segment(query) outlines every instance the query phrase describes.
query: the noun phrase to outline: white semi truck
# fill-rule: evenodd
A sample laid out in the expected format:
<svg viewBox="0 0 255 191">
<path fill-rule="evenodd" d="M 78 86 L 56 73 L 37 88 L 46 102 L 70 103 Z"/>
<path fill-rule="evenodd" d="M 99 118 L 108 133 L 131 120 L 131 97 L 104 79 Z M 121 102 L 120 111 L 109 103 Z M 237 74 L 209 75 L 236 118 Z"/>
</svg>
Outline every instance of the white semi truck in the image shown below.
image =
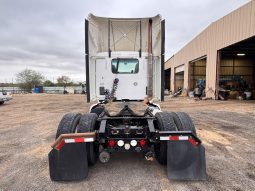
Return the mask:
<svg viewBox="0 0 255 191">
<path fill-rule="evenodd" d="M 87 101 L 104 100 L 107 93 L 112 94 L 113 88 L 113 79 L 118 78 L 117 88 L 114 97 L 117 100 L 127 99 L 132 100 L 142 100 L 147 96 L 156 98 L 163 101 L 164 97 L 164 41 L 165 37 L 164 28 L 164 21 L 162 21 L 159 15 L 151 18 L 129 18 L 125 19 L 97 17 L 91 14 L 85 23 L 88 34 L 85 47 L 86 65 Z"/>
<path fill-rule="evenodd" d="M 88 114 L 68 113 L 61 120 L 56 133 L 56 139 L 49 154 L 49 166 L 51 179 L 56 181 L 63 180 L 77 180 L 87 178 L 89 166 L 95 164 L 98 158 L 103 163 L 108 162 L 112 152 L 142 152 L 147 160 L 154 156 L 160 164 L 167 166 L 168 178 L 178 180 L 206 180 L 205 150 L 196 134 L 196 130 L 190 117 L 184 112 L 173 112 L 161 111 L 160 106 L 149 101 L 153 98 L 164 102 L 164 63 L 165 21 L 159 16 L 144 18 L 112 18 L 98 17 L 91 14 L 85 21 L 85 49 L 86 71 L 86 82 L 87 102 L 93 103 Z M 140 108 L 146 103 L 146 107 L 140 114 L 132 108 L 133 103 L 140 104 Z M 114 113 L 110 112 L 112 103 L 118 103 L 119 111 Z"/>
</svg>

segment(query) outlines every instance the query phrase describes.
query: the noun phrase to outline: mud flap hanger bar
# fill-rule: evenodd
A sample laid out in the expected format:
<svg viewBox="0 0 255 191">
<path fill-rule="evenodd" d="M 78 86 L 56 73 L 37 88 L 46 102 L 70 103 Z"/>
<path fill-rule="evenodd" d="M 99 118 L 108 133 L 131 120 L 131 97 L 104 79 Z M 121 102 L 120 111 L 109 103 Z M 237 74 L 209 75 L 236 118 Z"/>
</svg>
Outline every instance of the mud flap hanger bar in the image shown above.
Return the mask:
<svg viewBox="0 0 255 191">
<path fill-rule="evenodd" d="M 201 144 L 201 140 L 195 135 L 194 135 L 192 131 L 159 131 L 158 138 L 161 141 L 189 141 L 192 145 L 197 146 L 195 145 Z"/>
<path fill-rule="evenodd" d="M 77 143 L 90 142 L 94 142 L 96 137 L 96 133 L 94 132 L 89 132 L 87 133 L 81 133 L 65 134 L 61 134 L 51 146 L 53 148 L 57 150 L 59 150 L 67 143 Z"/>
<path fill-rule="evenodd" d="M 67 143 L 77 143 L 90 142 L 94 142 L 96 139 L 96 133 L 94 132 L 91 132 L 87 133 L 81 133 L 65 134 L 61 134 L 58 138 L 51 146 L 53 148 L 57 150 L 59 150 Z M 191 131 L 159 131 L 157 135 L 157 138 L 161 141 L 189 141 L 192 145 L 196 145 L 201 144 L 201 140 L 194 135 Z"/>
</svg>

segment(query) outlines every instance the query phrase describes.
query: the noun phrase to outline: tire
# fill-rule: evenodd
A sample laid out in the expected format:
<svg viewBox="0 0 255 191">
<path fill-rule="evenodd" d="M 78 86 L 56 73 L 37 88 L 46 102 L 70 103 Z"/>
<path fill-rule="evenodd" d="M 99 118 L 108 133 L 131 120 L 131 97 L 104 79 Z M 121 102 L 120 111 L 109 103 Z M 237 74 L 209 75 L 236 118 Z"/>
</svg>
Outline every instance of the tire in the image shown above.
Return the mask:
<svg viewBox="0 0 255 191">
<path fill-rule="evenodd" d="M 172 117 L 172 115 L 166 112 L 157 112 L 155 116 L 157 121 L 158 127 L 160 131 L 177 131 L 177 128 Z M 165 165 L 167 164 L 167 141 L 160 141 L 160 143 L 155 145 L 155 156 L 157 160 L 160 164 Z"/>
<path fill-rule="evenodd" d="M 90 113 L 94 113 L 98 115 L 98 116 L 106 109 L 102 106 L 98 106 L 96 107 L 92 109 L 91 109 Z"/>
<path fill-rule="evenodd" d="M 69 114 L 65 114 L 61 120 L 58 127 L 56 134 L 56 139 L 62 134 L 63 134 L 75 133 L 75 131 L 81 117 L 81 114 L 79 113 L 67 113 Z"/>
<path fill-rule="evenodd" d="M 4 104 L 4 101 L 0 101 L 0 105 Z"/>
<path fill-rule="evenodd" d="M 82 133 L 91 132 L 95 131 L 96 123 L 98 116 L 97 114 L 93 113 L 90 113 L 82 115 L 79 123 L 77 127 L 77 133 Z M 99 145 L 93 142 L 91 143 L 86 143 L 87 154 L 88 164 L 90 166 L 94 165 L 96 162 L 98 157 L 99 151 Z"/>
<path fill-rule="evenodd" d="M 191 118 L 190 118 L 188 114 L 184 112 L 177 112 L 175 113 L 174 112 L 170 113 L 172 116 L 176 125 L 178 130 L 181 131 L 192 131 L 192 132 L 196 137 L 197 133 L 196 135 L 196 130 Z"/>
</svg>

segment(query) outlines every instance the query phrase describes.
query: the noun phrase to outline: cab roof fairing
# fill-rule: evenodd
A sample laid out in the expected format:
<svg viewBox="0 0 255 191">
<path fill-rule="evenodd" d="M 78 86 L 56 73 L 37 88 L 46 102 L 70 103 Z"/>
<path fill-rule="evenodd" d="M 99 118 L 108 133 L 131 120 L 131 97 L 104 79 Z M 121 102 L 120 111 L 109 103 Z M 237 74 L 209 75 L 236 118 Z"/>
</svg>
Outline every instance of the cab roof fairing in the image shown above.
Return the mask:
<svg viewBox="0 0 255 191">
<path fill-rule="evenodd" d="M 104 52 L 108 52 L 110 48 L 111 52 L 122 51 L 148 52 L 148 28 L 149 20 L 152 19 L 152 50 L 153 56 L 161 56 L 161 22 L 162 20 L 160 14 L 153 17 L 139 18 L 117 18 L 99 17 L 89 13 L 88 19 L 89 27 L 88 31 L 89 45 L 89 52 L 90 56 L 96 56 L 97 53 Z"/>
</svg>

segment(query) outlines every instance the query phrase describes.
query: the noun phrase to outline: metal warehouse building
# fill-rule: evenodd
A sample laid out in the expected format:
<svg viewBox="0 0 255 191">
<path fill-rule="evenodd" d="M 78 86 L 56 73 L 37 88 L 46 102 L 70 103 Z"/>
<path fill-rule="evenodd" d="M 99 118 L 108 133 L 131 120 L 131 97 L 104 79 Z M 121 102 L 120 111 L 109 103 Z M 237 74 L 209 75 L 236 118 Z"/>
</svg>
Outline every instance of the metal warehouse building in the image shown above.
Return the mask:
<svg viewBox="0 0 255 191">
<path fill-rule="evenodd" d="M 196 82 L 201 79 L 205 79 L 205 87 L 206 97 L 218 98 L 219 90 L 223 88 L 229 91 L 244 91 L 244 88 L 248 88 L 251 90 L 255 90 L 255 0 L 254 0 L 234 11 L 210 25 L 182 49 L 165 62 L 165 75 L 166 79 L 165 88 L 176 92 L 178 88 L 182 88 L 188 91 L 193 90 L 196 86 Z"/>
</svg>

